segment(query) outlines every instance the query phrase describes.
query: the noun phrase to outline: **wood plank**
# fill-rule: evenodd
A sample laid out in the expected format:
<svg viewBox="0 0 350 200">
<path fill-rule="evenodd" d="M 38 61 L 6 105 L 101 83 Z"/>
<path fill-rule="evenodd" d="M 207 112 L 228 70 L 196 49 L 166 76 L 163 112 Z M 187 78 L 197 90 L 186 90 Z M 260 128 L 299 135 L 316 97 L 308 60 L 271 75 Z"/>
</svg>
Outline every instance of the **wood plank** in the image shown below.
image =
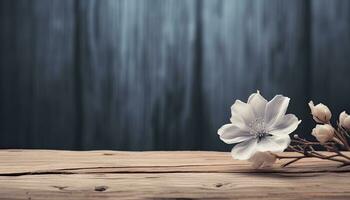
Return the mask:
<svg viewBox="0 0 350 200">
<path fill-rule="evenodd" d="M 155 149 L 174 149 L 193 148 L 198 140 L 192 133 L 196 114 L 191 110 L 192 100 L 194 68 L 195 19 L 196 9 L 194 0 L 187 1 L 155 0 L 145 2 L 136 0 L 114 1 L 108 1 L 80 0 L 79 22 L 81 29 L 81 37 L 80 54 L 83 101 L 83 141 L 82 148 L 87 149 L 125 149 L 132 150 Z"/>
<path fill-rule="evenodd" d="M 290 1 L 269 0 L 265 1 L 253 0 L 224 1 L 220 0 L 214 1 L 208 0 L 203 2 L 202 22 L 203 26 L 202 31 L 203 67 L 202 71 L 203 105 L 203 126 L 206 134 L 203 134 L 203 149 L 221 149 L 228 148 L 218 140 L 216 132 L 219 127 L 229 121 L 230 115 L 230 107 L 236 99 L 246 100 L 250 94 L 259 90 L 266 98 L 272 98 L 276 94 L 283 94 L 292 98 L 290 108 L 298 117 L 307 116 L 308 112 L 306 103 L 308 99 L 308 90 L 305 86 L 308 80 L 308 45 L 308 5 L 304 0 Z"/>
<path fill-rule="evenodd" d="M 258 172 L 251 168 L 249 162 L 234 160 L 231 158 L 230 153 L 222 152 L 188 151 L 178 151 L 166 152 L 162 151 L 138 152 L 108 151 L 65 151 L 43 150 L 0 150 L 0 175 L 40 174 L 53 173 L 63 174 L 68 173 L 119 173 L 142 172 L 151 172 L 153 173 L 166 172 L 229 172 L 235 173 Z M 279 172 L 288 173 L 302 172 L 305 173 L 350 171 L 349 167 L 337 168 L 337 163 L 312 158 L 304 159 L 289 167 L 282 169 L 278 168 L 261 170 L 261 172 L 271 172 L 275 173 Z M 286 153 L 286 155 L 293 155 L 293 153 Z M 276 166 L 281 165 L 279 161 Z"/>
<path fill-rule="evenodd" d="M 69 0 L 58 1 L 52 0 L 45 1 L 39 0 L 31 1 L 2 1 L 1 12 L 2 29 L 0 51 L 2 55 L 1 59 L 0 88 L 1 103 L 0 107 L 0 130 L 1 134 L 0 147 L 6 148 L 15 147 L 55 148 L 60 149 L 64 148 L 72 149 L 75 144 L 75 136 L 76 128 L 75 124 L 76 114 L 75 106 L 74 61 L 73 55 L 74 41 L 74 3 Z"/>
<path fill-rule="evenodd" d="M 15 199 L 30 199 L 43 200 L 48 198 L 53 199 L 135 199 L 241 199 L 343 199 L 349 199 L 350 195 L 350 173 L 337 173 L 315 174 L 311 176 L 304 174 L 298 174 L 295 176 L 287 176 L 280 174 L 248 174 L 226 173 L 180 173 L 144 174 L 92 174 L 84 175 L 80 174 L 72 175 L 50 175 L 30 176 L 8 177 L 0 177 L 0 199 L 12 200 Z M 104 188 L 103 192 L 99 188 Z"/>
<path fill-rule="evenodd" d="M 338 114 L 344 110 L 350 111 L 350 96 L 347 94 L 350 89 L 350 78 L 349 80 L 350 69 L 349 65 L 350 59 L 349 55 L 350 47 L 350 26 L 349 22 L 350 16 L 350 2 L 345 0 L 331 1 L 322 0 L 318 1 L 312 1 L 312 89 L 313 93 L 312 96 L 315 101 L 319 101 L 328 105 L 333 112 L 334 120 L 338 120 Z"/>
<path fill-rule="evenodd" d="M 252 170 L 246 161 L 232 160 L 229 153 L 223 152 L 182 151 L 172 152 L 133 152 L 111 151 L 88 151 L 84 152 L 74 151 L 30 150 L 13 150 L 0 150 L 0 199 L 10 200 L 15 199 L 47 199 L 48 195 L 52 199 L 99 199 L 103 198 L 118 199 L 174 199 L 178 198 L 193 199 L 350 199 L 350 173 L 349 168 L 338 168 L 331 162 L 322 160 L 306 159 L 284 169 Z M 285 152 L 284 155 L 292 155 L 294 154 Z"/>
</svg>

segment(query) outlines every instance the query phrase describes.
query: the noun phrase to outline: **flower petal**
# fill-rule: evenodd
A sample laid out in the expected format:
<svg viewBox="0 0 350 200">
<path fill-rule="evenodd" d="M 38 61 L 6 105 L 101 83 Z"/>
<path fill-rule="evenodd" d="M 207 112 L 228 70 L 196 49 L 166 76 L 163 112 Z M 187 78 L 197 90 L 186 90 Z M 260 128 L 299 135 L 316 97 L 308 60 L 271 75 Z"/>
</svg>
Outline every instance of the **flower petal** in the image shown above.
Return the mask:
<svg viewBox="0 0 350 200">
<path fill-rule="evenodd" d="M 259 94 L 261 93 L 253 93 L 248 99 L 247 103 L 251 106 L 254 112 L 256 117 L 258 117 L 263 118 L 265 114 L 265 110 L 267 103 L 268 103 L 266 99 Z"/>
<path fill-rule="evenodd" d="M 276 161 L 276 156 L 270 152 L 262 152 L 258 151 L 260 152 L 256 152 L 248 161 L 252 163 L 252 167 L 256 169 L 260 168 L 271 167 Z"/>
<path fill-rule="evenodd" d="M 287 114 L 278 122 L 267 131 L 269 134 L 276 135 L 287 135 L 293 132 L 298 126 L 301 122 L 301 120 L 299 121 L 297 117 L 293 114 Z"/>
<path fill-rule="evenodd" d="M 221 140 L 228 144 L 232 144 L 237 143 L 251 139 L 253 136 L 248 132 L 244 130 L 242 130 L 238 127 L 231 124 L 225 124 L 227 125 L 223 125 L 218 131 L 218 135 L 219 135 Z"/>
<path fill-rule="evenodd" d="M 247 131 L 248 133 L 250 129 L 249 128 L 245 123 L 246 122 L 242 119 L 241 115 L 240 117 L 237 113 L 232 113 L 232 115 L 230 119 L 232 125 L 236 126 L 242 130 L 243 131 Z"/>
<path fill-rule="evenodd" d="M 242 120 L 243 120 L 245 124 L 248 124 L 252 122 L 255 118 L 255 116 L 252 108 L 250 105 L 243 102 L 239 100 L 236 100 L 234 104 L 231 106 L 231 110 L 232 116 L 239 115 Z"/>
<path fill-rule="evenodd" d="M 279 152 L 283 152 L 289 145 L 291 141 L 289 135 L 285 135 L 281 136 L 269 136 L 262 139 L 257 143 L 257 151 L 266 152 L 264 151 Z"/>
<path fill-rule="evenodd" d="M 256 153 L 257 149 L 256 150 L 257 143 L 257 139 L 253 138 L 253 139 L 248 140 L 238 144 L 234 146 L 231 152 L 232 157 L 235 159 L 242 160 L 246 160 L 248 159 Z"/>
<path fill-rule="evenodd" d="M 276 95 L 271 101 L 267 103 L 265 110 L 265 115 L 264 119 L 266 124 L 266 128 L 268 128 L 272 126 L 277 122 L 285 115 L 290 99 L 290 98 L 282 96 L 283 95 Z"/>
</svg>

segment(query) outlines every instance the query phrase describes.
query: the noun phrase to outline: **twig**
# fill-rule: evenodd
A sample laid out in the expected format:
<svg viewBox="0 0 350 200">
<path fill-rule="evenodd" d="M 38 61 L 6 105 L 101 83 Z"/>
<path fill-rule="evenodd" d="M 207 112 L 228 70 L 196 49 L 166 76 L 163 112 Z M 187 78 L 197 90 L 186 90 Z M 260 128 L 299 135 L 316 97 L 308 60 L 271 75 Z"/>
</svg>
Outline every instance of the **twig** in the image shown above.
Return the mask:
<svg viewBox="0 0 350 200">
<path fill-rule="evenodd" d="M 300 158 L 296 158 L 286 163 L 281 165 L 282 168 L 287 166 L 295 162 L 296 162 L 301 159 L 305 157 L 298 157 Z"/>
<path fill-rule="evenodd" d="M 349 165 L 350 165 L 350 157 L 338 150 L 337 144 L 343 144 L 342 147 L 346 147 L 347 141 L 346 140 L 347 139 L 342 137 L 340 133 L 337 133 L 337 138 L 342 141 L 340 142 L 329 142 L 321 144 L 322 143 L 317 142 L 309 141 L 298 136 L 293 137 L 296 138 L 291 142 L 295 144 L 288 147 L 289 150 L 302 154 L 301 155 L 295 156 L 283 156 L 275 154 L 276 158 L 281 160 L 284 159 L 293 159 L 281 165 L 281 167 L 285 167 L 300 160 L 308 157 L 321 159 L 325 160 L 329 160 L 342 163 L 339 167 L 343 167 Z M 313 146 L 315 145 L 320 146 L 321 146 L 327 149 L 327 151 L 334 153 L 335 154 L 329 155 L 325 155 L 316 151 L 315 150 Z M 345 140 L 346 142 L 343 142 L 344 138 Z M 344 137 L 347 135 L 343 135 Z"/>
</svg>

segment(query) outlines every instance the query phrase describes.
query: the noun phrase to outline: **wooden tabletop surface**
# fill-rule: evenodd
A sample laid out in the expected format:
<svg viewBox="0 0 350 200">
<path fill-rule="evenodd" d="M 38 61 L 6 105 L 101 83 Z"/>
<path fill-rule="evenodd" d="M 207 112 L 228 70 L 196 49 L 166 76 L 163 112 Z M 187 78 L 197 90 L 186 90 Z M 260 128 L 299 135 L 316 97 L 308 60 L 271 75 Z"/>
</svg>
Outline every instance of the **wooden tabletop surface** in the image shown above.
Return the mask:
<svg viewBox="0 0 350 200">
<path fill-rule="evenodd" d="M 324 160 L 318 160 L 310 158 L 302 160 L 286 168 L 278 168 L 280 161 L 276 163 L 276 167 L 272 169 L 256 170 L 251 168 L 249 162 L 233 160 L 229 153 L 221 152 L 190 151 L 152 152 L 93 151 L 66 151 L 44 150 L 0 150 L 0 199 L 25 199 L 30 200 L 53 199 L 176 199 L 324 199 L 350 199 L 350 167 L 337 168 L 337 163 Z"/>
</svg>

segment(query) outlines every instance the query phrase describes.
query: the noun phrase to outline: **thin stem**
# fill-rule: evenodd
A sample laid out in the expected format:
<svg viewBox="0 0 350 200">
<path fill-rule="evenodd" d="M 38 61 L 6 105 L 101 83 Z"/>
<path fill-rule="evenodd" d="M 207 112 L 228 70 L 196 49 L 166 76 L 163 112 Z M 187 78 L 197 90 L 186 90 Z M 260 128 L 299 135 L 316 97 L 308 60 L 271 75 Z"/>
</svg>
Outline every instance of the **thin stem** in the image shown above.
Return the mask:
<svg viewBox="0 0 350 200">
<path fill-rule="evenodd" d="M 350 157 L 344 154 L 336 149 L 331 147 L 332 146 L 326 145 L 327 149 L 328 149 L 335 153 L 336 154 L 331 155 L 327 155 L 329 156 L 317 152 L 312 149 L 309 151 L 306 150 L 307 147 L 306 147 L 302 150 L 300 150 L 300 146 L 296 146 L 299 148 L 297 148 L 294 146 L 289 146 L 289 150 L 290 149 L 301 154 L 303 155 L 295 156 L 283 156 L 275 154 L 273 155 L 275 155 L 277 159 L 293 159 L 281 165 L 281 167 L 285 167 L 300 160 L 304 158 L 310 157 L 317 158 L 325 160 L 329 160 L 342 163 L 341 167 L 342 166 L 350 165 Z M 342 158 L 337 158 L 337 157 L 341 157 Z"/>
<path fill-rule="evenodd" d="M 305 139 L 301 138 L 297 135 L 295 135 L 291 145 L 288 146 L 288 150 L 299 153 L 302 155 L 290 156 L 285 156 L 274 154 L 276 158 L 281 160 L 284 159 L 292 159 L 287 162 L 281 165 L 281 167 L 285 167 L 302 159 L 310 157 L 312 158 L 316 158 L 320 159 L 333 161 L 342 163 L 339 167 L 350 165 L 350 156 L 347 155 L 339 151 L 339 144 L 343 149 L 350 150 L 350 145 L 349 147 L 347 132 L 345 131 L 338 125 L 338 130 L 335 130 L 335 135 L 334 140 L 324 143 L 309 141 Z M 325 155 L 314 150 L 314 145 L 325 147 L 329 151 L 334 153 L 331 155 Z M 332 125 L 329 122 L 328 124 Z"/>
<path fill-rule="evenodd" d="M 346 138 L 342 132 L 339 132 L 339 129 L 342 127 L 338 124 L 340 123 L 337 123 L 337 129 L 334 130 L 335 136 L 335 138 L 338 138 L 341 142 L 340 144 L 337 140 L 336 142 L 341 145 L 344 149 L 349 150 L 350 150 L 350 147 L 348 142 Z M 333 127 L 331 123 L 329 121 L 327 124 Z"/>
<path fill-rule="evenodd" d="M 272 155 L 275 155 L 277 159 L 292 159 L 301 158 L 305 158 L 305 156 L 304 155 L 298 156 L 283 156 L 275 154 Z"/>
<path fill-rule="evenodd" d="M 285 167 L 295 162 L 296 162 L 301 159 L 305 157 L 298 157 L 300 158 L 296 158 L 286 163 L 281 165 L 281 167 Z"/>
<path fill-rule="evenodd" d="M 350 147 L 346 137 L 347 137 L 346 131 L 342 130 L 340 126 L 338 124 L 338 130 L 335 130 L 335 133 L 339 135 L 342 139 L 342 141 L 344 145 L 346 150 L 350 150 Z"/>
<path fill-rule="evenodd" d="M 343 136 L 342 134 L 335 130 L 334 129 L 335 137 L 334 136 L 333 140 L 344 148 L 344 149 L 349 150 L 349 146 L 346 140 Z"/>
<path fill-rule="evenodd" d="M 281 165 L 281 167 L 285 167 L 302 159 L 310 157 L 312 158 L 316 158 L 320 159 L 333 161 L 343 163 L 339 167 L 347 166 L 350 165 L 350 156 L 347 155 L 338 150 L 339 148 L 344 149 L 350 151 L 350 146 L 348 141 L 350 137 L 349 132 L 342 127 L 337 122 L 337 127 L 334 131 L 333 141 L 329 141 L 324 143 L 309 141 L 305 139 L 301 138 L 297 135 L 294 135 L 294 139 L 292 141 L 292 145 L 288 145 L 288 150 L 299 153 L 302 155 L 294 156 L 285 156 L 274 154 L 277 159 L 292 159 L 287 162 Z M 334 153 L 331 155 L 325 155 L 314 150 L 314 145 L 321 146 L 325 148 L 328 151 Z M 326 122 L 316 117 L 316 121 L 320 121 L 333 127 L 330 121 Z"/>
</svg>

